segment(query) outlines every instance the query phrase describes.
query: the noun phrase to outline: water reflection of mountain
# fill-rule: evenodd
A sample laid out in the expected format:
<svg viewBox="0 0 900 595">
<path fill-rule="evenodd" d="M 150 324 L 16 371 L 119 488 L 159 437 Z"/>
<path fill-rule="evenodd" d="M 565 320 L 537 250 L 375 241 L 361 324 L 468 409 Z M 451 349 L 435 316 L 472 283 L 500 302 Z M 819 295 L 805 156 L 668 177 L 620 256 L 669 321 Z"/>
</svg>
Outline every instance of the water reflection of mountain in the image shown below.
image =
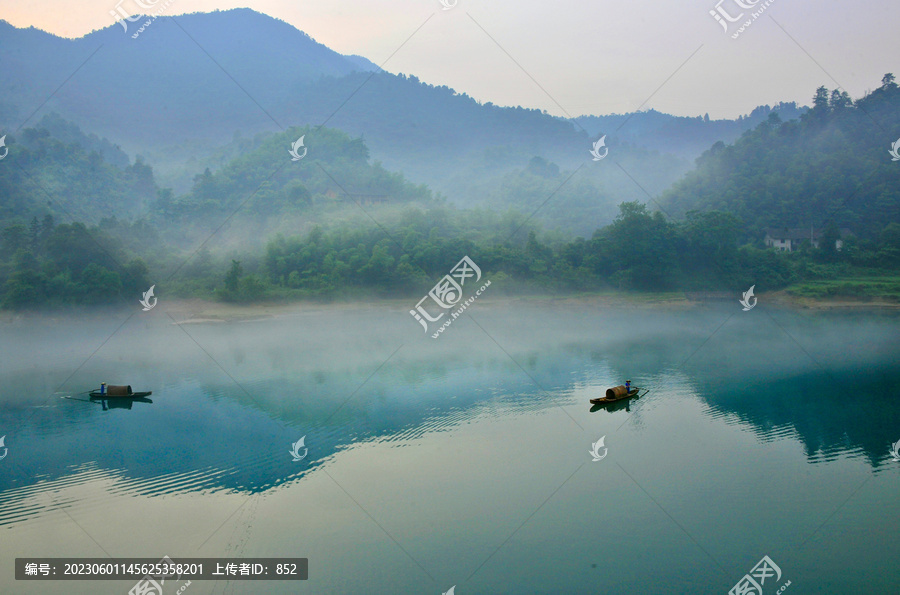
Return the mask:
<svg viewBox="0 0 900 595">
<path fill-rule="evenodd" d="M 4 475 L 0 476 L 0 524 L 22 520 L 46 506 L 26 504 L 38 492 L 103 479 L 106 494 L 139 494 L 151 496 L 171 493 L 224 490 L 256 493 L 298 480 L 313 467 L 325 464 L 334 454 L 356 443 L 374 440 L 388 442 L 410 440 L 425 432 L 444 431 L 497 406 L 499 397 L 507 414 L 552 407 L 566 387 L 547 384 L 552 396 L 540 390 L 510 362 L 478 367 L 446 367 L 442 361 L 430 366 L 419 364 L 388 368 L 348 399 L 366 376 L 326 372 L 296 381 L 268 378 L 245 383 L 246 392 L 233 384 L 224 385 L 187 383 L 154 389 L 153 405 L 104 411 L 93 403 L 65 402 L 64 416 L 52 418 L 55 407 L 37 415 L 31 428 L 8 443 L 14 455 L 4 462 Z M 303 435 L 309 452 L 302 462 L 294 462 L 288 450 Z M 555 375 L 544 369 L 549 383 Z"/>
<path fill-rule="evenodd" d="M 894 320 L 846 317 L 823 322 L 774 312 L 775 319 L 715 313 L 656 313 L 600 318 L 566 310 L 551 319 L 556 335 L 543 328 L 491 325 L 491 333 L 517 359 L 515 364 L 476 328 L 470 336 L 462 326 L 435 349 L 406 348 L 360 387 L 391 351 L 360 356 L 360 348 L 327 366 L 312 348 L 302 352 L 286 338 L 274 347 L 254 347 L 252 340 L 273 341 L 271 334 L 254 332 L 215 352 L 226 329 L 210 329 L 194 333 L 241 384 L 231 383 L 213 363 L 200 370 L 197 359 L 155 352 L 127 368 L 129 382 L 154 391 L 152 405 L 106 411 L 95 405 L 61 401 L 49 409 L 38 409 L 24 431 L 7 436 L 8 455 L 0 475 L 0 524 L 27 517 L 44 505 L 35 501 L 40 493 L 99 478 L 109 493 L 152 495 L 221 490 L 257 493 L 292 482 L 354 444 L 369 441 L 396 442 L 413 439 L 427 432 L 444 431 L 484 413 L 512 416 L 572 403 L 573 391 L 595 391 L 629 376 L 638 385 L 651 379 L 657 389 L 648 398 L 666 398 L 666 386 L 687 382 L 715 416 L 738 420 L 767 440 L 788 433 L 803 443 L 812 461 L 825 461 L 844 453 L 863 455 L 875 469 L 886 460 L 888 444 L 900 438 L 900 405 L 894 397 L 900 387 L 900 374 L 894 362 L 898 341 Z M 91 377 L 120 378 L 110 372 L 123 364 L 92 360 Z M 303 435 L 310 453 L 302 462 L 293 462 L 289 449 Z M 15 427 L 22 409 L 0 411 L 3 428 Z M 578 407 L 588 408 L 586 394 L 578 393 Z M 517 319 L 541 320 L 519 311 Z M 295 330 L 281 323 L 286 334 Z"/>
<path fill-rule="evenodd" d="M 696 390 L 710 407 L 712 416 L 736 417 L 741 423 L 749 425 L 765 441 L 792 433 L 802 444 L 811 463 L 829 461 L 841 456 L 864 456 L 875 470 L 891 460 L 888 446 L 900 438 L 900 375 L 896 366 L 885 365 L 864 370 L 834 370 L 827 375 L 818 370 L 803 374 L 782 375 L 774 374 L 765 379 L 749 377 L 730 383 L 696 381 Z"/>
<path fill-rule="evenodd" d="M 826 462 L 841 456 L 864 457 L 876 471 L 889 459 L 889 446 L 900 438 L 900 368 L 896 363 L 900 345 L 896 314 L 873 315 L 819 314 L 814 317 L 776 311 L 764 317 L 742 317 L 725 327 L 684 367 L 697 393 L 709 406 L 712 416 L 738 420 L 748 425 L 765 441 L 789 434 L 802 443 L 810 462 Z"/>
<path fill-rule="evenodd" d="M 778 309 L 752 316 L 723 307 L 711 310 L 719 318 L 703 318 L 691 312 L 673 321 L 671 316 L 652 332 L 638 324 L 630 337 L 617 336 L 614 342 L 592 347 L 592 359 L 606 361 L 612 368 L 661 375 L 676 371 L 686 376 L 694 392 L 709 405 L 712 416 L 747 424 L 765 441 L 788 435 L 802 442 L 810 462 L 825 462 L 841 456 L 861 456 L 876 470 L 890 460 L 889 445 L 900 439 L 900 366 L 896 363 L 900 348 L 897 314 L 890 312 L 877 314 L 817 313 L 813 315 Z"/>
</svg>

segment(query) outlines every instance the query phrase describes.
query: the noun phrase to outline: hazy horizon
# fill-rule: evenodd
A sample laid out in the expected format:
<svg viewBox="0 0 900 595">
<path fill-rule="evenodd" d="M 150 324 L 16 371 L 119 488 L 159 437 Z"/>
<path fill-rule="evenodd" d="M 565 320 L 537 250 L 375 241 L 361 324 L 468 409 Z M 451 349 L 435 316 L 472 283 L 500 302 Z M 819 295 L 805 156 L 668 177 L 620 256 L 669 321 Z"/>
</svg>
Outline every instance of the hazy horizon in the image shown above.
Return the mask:
<svg viewBox="0 0 900 595">
<path fill-rule="evenodd" d="M 855 98 L 876 87 L 883 74 L 894 70 L 890 54 L 878 40 L 890 38 L 890 24 L 900 18 L 900 6 L 880 0 L 865 12 L 844 3 L 826 2 L 813 11 L 795 4 L 774 2 L 736 40 L 709 14 L 718 4 L 705 0 L 684 8 L 647 0 L 627 4 L 602 3 L 591 5 L 566 1 L 552 6 L 533 6 L 501 0 L 486 6 L 461 0 L 451 9 L 443 10 L 439 0 L 393 1 L 388 9 L 355 0 L 339 4 L 292 5 L 274 0 L 263 0 L 248 8 L 239 2 L 175 0 L 162 14 L 169 16 L 245 7 L 284 21 L 341 54 L 363 56 L 389 72 L 414 75 L 429 84 L 446 85 L 483 102 L 540 109 L 557 116 L 604 115 L 651 109 L 679 116 L 709 115 L 712 119 L 735 118 L 760 105 L 792 102 L 809 106 L 812 88 L 839 86 Z M 154 3 L 151 10 L 142 10 L 135 1 L 86 0 L 76 12 L 60 2 L 7 6 L 0 9 L 0 17 L 18 28 L 34 27 L 62 37 L 79 38 L 95 30 L 117 26 L 111 14 L 118 7 L 132 14 L 156 12 L 164 3 Z M 731 15 L 739 11 L 719 3 Z"/>
</svg>

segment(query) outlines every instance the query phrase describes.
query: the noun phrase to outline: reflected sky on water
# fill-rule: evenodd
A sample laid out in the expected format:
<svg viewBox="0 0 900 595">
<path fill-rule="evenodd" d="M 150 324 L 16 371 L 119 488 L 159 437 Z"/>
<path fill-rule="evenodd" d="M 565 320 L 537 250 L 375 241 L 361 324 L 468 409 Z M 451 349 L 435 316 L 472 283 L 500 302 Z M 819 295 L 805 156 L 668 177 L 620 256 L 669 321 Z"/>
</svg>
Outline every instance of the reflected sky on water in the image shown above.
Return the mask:
<svg viewBox="0 0 900 595">
<path fill-rule="evenodd" d="M 896 554 L 898 464 L 888 450 L 900 437 L 898 317 L 890 313 L 840 314 L 758 309 L 746 313 L 726 307 L 612 310 L 584 304 L 484 301 L 472 312 L 479 325 L 463 317 L 434 341 L 399 306 L 319 307 L 271 318 L 243 322 L 175 325 L 165 311 L 78 319 L 24 319 L 5 325 L 2 337 L 4 390 L 0 426 L 9 454 L 0 464 L 0 528 L 11 537 L 0 546 L 5 566 L 21 555 L 309 556 L 311 580 L 298 586 L 266 583 L 266 592 L 443 592 L 456 583 L 458 592 L 726 592 L 766 553 L 806 592 L 888 592 L 898 585 Z M 150 401 L 102 406 L 81 394 L 105 381 L 153 391 Z M 593 410 L 587 401 L 626 379 L 650 391 L 643 398 Z M 592 463 L 589 446 L 603 435 L 610 456 Z M 309 453 L 299 462 L 288 451 L 302 436 Z M 251 593 L 253 586 L 234 582 L 226 592 Z M 61 582 L 29 592 L 66 592 Z M 222 592 L 224 585 L 203 584 L 195 592 Z"/>
</svg>

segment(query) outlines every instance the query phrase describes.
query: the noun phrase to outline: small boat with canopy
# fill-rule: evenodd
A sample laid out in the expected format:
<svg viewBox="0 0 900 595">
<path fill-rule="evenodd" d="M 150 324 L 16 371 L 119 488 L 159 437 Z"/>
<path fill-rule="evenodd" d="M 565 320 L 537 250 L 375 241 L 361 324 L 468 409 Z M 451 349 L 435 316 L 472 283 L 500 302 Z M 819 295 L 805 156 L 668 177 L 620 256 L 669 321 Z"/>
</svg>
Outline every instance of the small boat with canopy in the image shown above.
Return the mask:
<svg viewBox="0 0 900 595">
<path fill-rule="evenodd" d="M 90 398 L 95 399 L 114 399 L 119 398 L 134 399 L 147 397 L 152 394 L 152 391 L 138 392 L 133 391 L 131 385 L 108 385 L 102 382 L 99 390 L 94 390 L 90 392 Z"/>
<path fill-rule="evenodd" d="M 621 401 L 626 399 L 637 398 L 646 394 L 650 390 L 644 390 L 639 387 L 635 387 L 631 386 L 631 381 L 627 380 L 625 385 L 621 385 L 607 389 L 604 397 L 590 399 L 590 404 L 599 405 Z"/>
</svg>

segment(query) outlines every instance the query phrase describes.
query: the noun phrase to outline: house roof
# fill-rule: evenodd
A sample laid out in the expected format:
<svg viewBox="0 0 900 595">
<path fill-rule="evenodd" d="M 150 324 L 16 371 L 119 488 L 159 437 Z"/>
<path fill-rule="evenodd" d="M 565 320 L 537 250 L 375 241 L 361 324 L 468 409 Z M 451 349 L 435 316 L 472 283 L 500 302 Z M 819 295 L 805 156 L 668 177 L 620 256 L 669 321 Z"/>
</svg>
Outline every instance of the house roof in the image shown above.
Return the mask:
<svg viewBox="0 0 900 595">
<path fill-rule="evenodd" d="M 766 228 L 766 235 L 774 239 L 783 240 L 801 241 L 810 238 L 811 232 L 810 228 Z M 824 231 L 822 228 L 814 228 L 812 231 L 812 236 L 814 240 L 818 240 Z M 848 235 L 852 235 L 850 230 L 846 228 L 840 228 L 839 233 L 841 238 L 847 237 Z"/>
</svg>

